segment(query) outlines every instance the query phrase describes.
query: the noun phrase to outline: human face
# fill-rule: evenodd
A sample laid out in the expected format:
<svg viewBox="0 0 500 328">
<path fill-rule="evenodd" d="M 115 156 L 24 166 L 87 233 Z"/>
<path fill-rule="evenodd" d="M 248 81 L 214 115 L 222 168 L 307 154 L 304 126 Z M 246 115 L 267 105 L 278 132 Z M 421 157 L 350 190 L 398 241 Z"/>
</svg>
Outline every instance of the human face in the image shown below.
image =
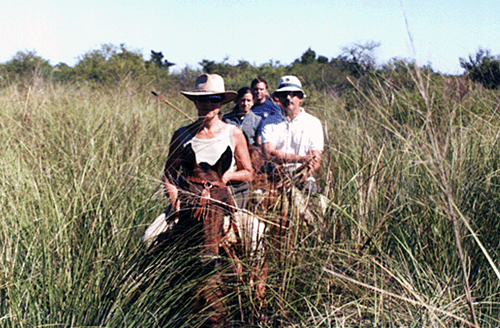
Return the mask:
<svg viewBox="0 0 500 328">
<path fill-rule="evenodd" d="M 251 92 L 247 92 L 242 96 L 238 102 L 238 107 L 240 111 L 240 112 L 245 113 L 245 114 L 249 112 L 253 106 L 254 102 L 254 100 L 253 96 Z"/>
<path fill-rule="evenodd" d="M 291 91 L 287 92 L 275 92 L 275 94 L 278 98 L 280 104 L 284 111 L 286 116 L 293 118 L 299 114 L 300 110 L 301 103 L 303 96 L 302 92 L 298 91 Z"/>
<path fill-rule="evenodd" d="M 253 89 L 254 94 L 255 98 L 255 102 L 259 104 L 263 103 L 267 100 L 266 99 L 268 92 L 266 85 L 264 82 L 258 82 Z"/>
<path fill-rule="evenodd" d="M 198 102 L 203 103 L 210 103 L 215 104 L 220 103 L 223 101 L 224 97 L 220 95 L 208 95 L 206 96 L 201 96 L 196 99 Z"/>
<path fill-rule="evenodd" d="M 200 117 L 210 118 L 218 115 L 221 107 L 222 105 L 222 98 L 206 97 L 200 97 L 194 101 L 195 105 L 198 111 L 199 118 Z"/>
</svg>

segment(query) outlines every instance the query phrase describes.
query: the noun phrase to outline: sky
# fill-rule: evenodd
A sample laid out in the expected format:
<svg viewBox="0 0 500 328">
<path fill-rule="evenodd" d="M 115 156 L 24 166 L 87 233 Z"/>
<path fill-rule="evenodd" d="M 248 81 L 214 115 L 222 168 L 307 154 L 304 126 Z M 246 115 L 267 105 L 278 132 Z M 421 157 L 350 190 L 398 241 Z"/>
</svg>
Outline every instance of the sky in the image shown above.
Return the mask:
<svg viewBox="0 0 500 328">
<path fill-rule="evenodd" d="M 167 60 L 176 64 L 172 69 L 180 70 L 188 66 L 194 69 L 200 68 L 198 63 L 204 59 L 234 64 L 243 59 L 257 66 L 271 61 L 288 65 L 310 48 L 320 55 L 330 58 L 340 56 L 344 48 L 373 41 L 381 45 L 374 50 L 378 65 L 395 58 L 414 60 L 420 65 L 431 65 L 434 70 L 446 74 L 462 74 L 458 58 L 475 54 L 479 48 L 488 49 L 495 55 L 500 54 L 500 6 L 497 0 L 286 0 L 224 0 L 87 0 L 83 1 L 65 0 L 2 0 L 0 7 L 0 63 L 9 62 L 18 51 L 34 51 L 53 65 L 63 62 L 73 67 L 85 53 L 100 48 L 102 44 L 125 45 L 127 49 L 141 52 L 149 60 L 151 51 L 161 51 Z"/>
</svg>

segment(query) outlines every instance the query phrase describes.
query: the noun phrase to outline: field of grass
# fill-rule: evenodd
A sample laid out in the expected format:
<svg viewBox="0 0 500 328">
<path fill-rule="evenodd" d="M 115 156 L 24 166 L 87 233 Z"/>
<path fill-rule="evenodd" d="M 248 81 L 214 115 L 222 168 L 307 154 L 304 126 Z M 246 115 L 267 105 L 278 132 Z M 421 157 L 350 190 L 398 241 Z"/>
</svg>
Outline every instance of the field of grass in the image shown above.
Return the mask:
<svg viewBox="0 0 500 328">
<path fill-rule="evenodd" d="M 456 77 L 430 77 L 415 70 L 403 84 L 399 75 L 374 76 L 369 89 L 341 95 L 312 93 L 303 105 L 323 122 L 327 137 L 322 167 L 318 176 L 331 207 L 321 226 L 310 232 L 297 226 L 290 252 L 281 260 L 271 262 L 268 296 L 269 326 L 300 327 L 496 327 L 500 325 L 500 275 L 499 266 L 500 236 L 500 95 Z M 188 120 L 151 96 L 151 90 L 124 85 L 113 89 L 35 81 L 28 83 L 13 83 L 0 90 L 0 274 L 0 327 L 196 327 L 202 319 L 189 313 L 191 299 L 187 291 L 195 279 L 184 274 L 185 264 L 191 261 L 186 254 L 162 254 L 167 260 L 152 275 L 138 241 L 145 229 L 168 203 L 159 185 L 172 132 Z M 229 298 L 238 319 L 253 305 L 251 297 L 237 301 L 235 292 Z M 194 106 L 179 95 L 169 99 L 192 116 Z"/>
</svg>

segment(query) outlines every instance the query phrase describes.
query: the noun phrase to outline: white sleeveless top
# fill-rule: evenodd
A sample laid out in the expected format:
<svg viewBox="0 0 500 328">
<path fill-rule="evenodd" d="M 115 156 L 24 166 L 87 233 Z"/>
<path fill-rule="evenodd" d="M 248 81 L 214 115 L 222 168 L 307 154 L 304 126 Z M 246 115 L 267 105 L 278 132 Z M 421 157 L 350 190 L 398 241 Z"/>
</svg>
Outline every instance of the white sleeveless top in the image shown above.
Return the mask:
<svg viewBox="0 0 500 328">
<path fill-rule="evenodd" d="M 197 164 L 203 163 L 207 163 L 210 165 L 214 165 L 219 159 L 229 146 L 233 155 L 230 170 L 234 170 L 236 166 L 234 154 L 235 148 L 233 137 L 233 131 L 235 127 L 234 125 L 228 124 L 224 130 L 220 134 L 213 138 L 209 139 L 200 139 L 193 137 L 182 144 L 183 148 L 190 144 L 196 156 L 196 160 Z"/>
</svg>

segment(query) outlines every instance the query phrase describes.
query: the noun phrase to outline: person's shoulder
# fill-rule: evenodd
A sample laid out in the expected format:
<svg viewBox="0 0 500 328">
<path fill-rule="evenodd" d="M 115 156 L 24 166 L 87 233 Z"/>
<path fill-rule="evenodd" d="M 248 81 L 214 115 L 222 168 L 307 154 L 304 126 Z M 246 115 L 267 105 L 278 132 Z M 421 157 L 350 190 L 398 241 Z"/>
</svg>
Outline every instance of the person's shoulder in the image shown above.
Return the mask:
<svg viewBox="0 0 500 328">
<path fill-rule="evenodd" d="M 234 132 L 232 131 L 236 130 L 240 130 L 241 129 L 237 126 L 236 125 L 224 122 L 222 122 L 224 125 L 224 129 L 228 129 L 226 131 Z"/>
<path fill-rule="evenodd" d="M 276 109 L 281 110 L 280 106 L 276 103 L 274 102 L 270 99 L 265 99 L 267 100 L 263 103 L 267 105 L 265 106 L 271 107 Z"/>
<path fill-rule="evenodd" d="M 262 128 L 269 126 L 272 126 L 277 125 L 283 123 L 283 120 L 276 119 L 275 117 L 269 117 L 267 118 L 262 120 L 261 123 Z"/>
<path fill-rule="evenodd" d="M 229 133 L 233 135 L 233 137 L 238 137 L 236 138 L 243 137 L 244 137 L 244 134 L 241 128 L 235 125 L 229 124 L 228 125 Z"/>
<path fill-rule="evenodd" d="M 281 107 L 277 104 L 272 101 L 273 100 L 267 99 L 263 103 L 259 105 L 261 109 L 261 110 L 273 115 L 277 114 L 281 114 Z"/>
<path fill-rule="evenodd" d="M 189 129 L 189 125 L 187 126 L 183 126 L 174 131 L 170 142 L 171 146 L 178 150 L 180 150 L 185 144 L 187 142 L 193 138 L 194 136 L 192 132 L 192 129 Z"/>
<path fill-rule="evenodd" d="M 185 134 L 189 132 L 188 126 L 183 126 L 181 127 L 174 131 L 174 132 L 173 136 L 177 136 Z"/>
<path fill-rule="evenodd" d="M 285 128 L 286 126 L 285 120 L 277 118 L 278 117 L 269 117 L 267 118 L 262 120 L 261 123 L 261 128 L 263 132 L 265 130 L 270 131 L 277 131 L 277 130 Z"/>
<path fill-rule="evenodd" d="M 269 99 L 266 99 L 263 103 L 259 104 L 254 104 L 254 106 L 252 109 L 253 111 L 258 112 L 263 111 L 267 111 L 270 109 L 274 109 L 281 110 L 280 106 Z"/>
<path fill-rule="evenodd" d="M 173 137 L 182 140 L 184 140 L 192 138 L 196 133 L 195 129 L 196 131 L 197 124 L 198 123 L 194 122 L 190 124 L 179 128 L 174 132 Z"/>
<path fill-rule="evenodd" d="M 320 119 L 308 112 L 304 109 L 302 108 L 301 114 L 303 119 L 310 121 L 321 123 Z"/>
<path fill-rule="evenodd" d="M 230 119 L 234 118 L 237 115 L 235 110 L 231 110 L 233 111 L 228 112 L 224 114 L 223 113 L 222 120 L 226 119 Z"/>
<path fill-rule="evenodd" d="M 258 115 L 260 113 L 265 111 L 265 107 L 264 104 L 254 104 L 251 110 L 251 112 L 252 112 Z"/>
<path fill-rule="evenodd" d="M 244 116 L 250 121 L 255 122 L 259 122 L 263 119 L 258 115 L 253 112 L 254 111 L 250 111 Z"/>
</svg>

